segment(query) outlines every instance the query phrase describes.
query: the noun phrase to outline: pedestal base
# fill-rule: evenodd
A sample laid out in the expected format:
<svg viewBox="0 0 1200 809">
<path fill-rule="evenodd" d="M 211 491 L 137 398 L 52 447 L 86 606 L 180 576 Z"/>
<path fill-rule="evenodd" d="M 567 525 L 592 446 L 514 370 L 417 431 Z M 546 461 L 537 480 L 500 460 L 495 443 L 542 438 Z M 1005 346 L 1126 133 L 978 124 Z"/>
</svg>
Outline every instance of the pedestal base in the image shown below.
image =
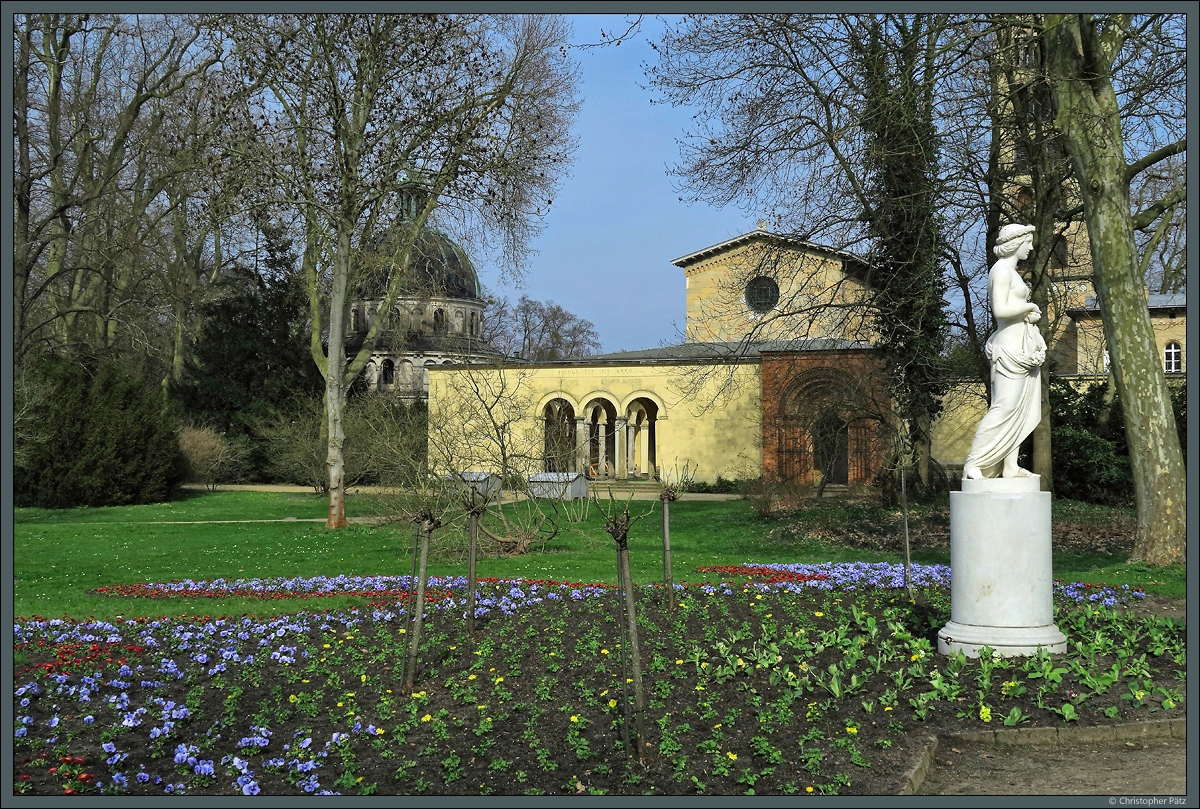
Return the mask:
<svg viewBox="0 0 1200 809">
<path fill-rule="evenodd" d="M 1040 491 L 1040 477 L 963 480 L 963 491 L 950 493 L 951 567 L 951 620 L 938 634 L 938 652 L 948 655 L 960 650 L 970 657 L 976 657 L 985 645 L 1001 656 L 1025 656 L 1035 654 L 1040 647 L 1052 652 L 1066 651 L 1066 638 L 1053 623 L 1053 595 L 1050 494 Z"/>
<path fill-rule="evenodd" d="M 951 619 L 938 634 L 938 652 L 947 656 L 961 650 L 968 657 L 978 657 L 983 646 L 990 647 L 995 656 L 1033 656 L 1041 647 L 1052 653 L 1066 652 L 1066 636 L 1053 624 L 1036 627 L 1010 627 L 980 626 L 959 624 Z"/>
</svg>

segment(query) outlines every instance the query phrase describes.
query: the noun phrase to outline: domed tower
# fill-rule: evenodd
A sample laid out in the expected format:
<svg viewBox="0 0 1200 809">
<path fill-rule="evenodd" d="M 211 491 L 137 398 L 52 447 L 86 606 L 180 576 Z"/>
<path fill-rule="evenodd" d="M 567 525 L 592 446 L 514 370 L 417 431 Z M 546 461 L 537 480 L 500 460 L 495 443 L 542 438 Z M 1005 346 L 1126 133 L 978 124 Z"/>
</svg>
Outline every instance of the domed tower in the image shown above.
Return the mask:
<svg viewBox="0 0 1200 809">
<path fill-rule="evenodd" d="M 432 365 L 493 362 L 500 356 L 483 339 L 483 316 L 486 305 L 476 269 L 462 248 L 445 235 L 426 224 L 415 237 L 408 269 L 400 280 L 400 290 L 383 333 L 379 336 L 364 376 L 371 390 L 390 392 L 411 402 L 426 399 L 428 388 L 426 369 Z M 352 306 L 345 343 L 347 351 L 357 351 L 384 304 L 386 288 L 421 201 L 417 193 L 411 192 L 403 197 L 401 218 L 382 232 L 362 252 L 362 271 Z"/>
</svg>

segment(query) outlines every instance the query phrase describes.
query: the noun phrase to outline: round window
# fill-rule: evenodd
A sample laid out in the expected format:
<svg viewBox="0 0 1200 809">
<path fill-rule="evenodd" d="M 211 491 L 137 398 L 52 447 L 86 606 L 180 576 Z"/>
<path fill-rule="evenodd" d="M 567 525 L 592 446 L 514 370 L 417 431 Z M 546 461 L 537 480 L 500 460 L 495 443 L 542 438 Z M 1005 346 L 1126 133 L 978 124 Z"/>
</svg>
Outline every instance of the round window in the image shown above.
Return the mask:
<svg viewBox="0 0 1200 809">
<path fill-rule="evenodd" d="M 779 289 L 777 283 L 769 277 L 759 276 L 748 282 L 746 286 L 746 302 L 753 311 L 762 313 L 771 310 L 779 301 Z"/>
</svg>

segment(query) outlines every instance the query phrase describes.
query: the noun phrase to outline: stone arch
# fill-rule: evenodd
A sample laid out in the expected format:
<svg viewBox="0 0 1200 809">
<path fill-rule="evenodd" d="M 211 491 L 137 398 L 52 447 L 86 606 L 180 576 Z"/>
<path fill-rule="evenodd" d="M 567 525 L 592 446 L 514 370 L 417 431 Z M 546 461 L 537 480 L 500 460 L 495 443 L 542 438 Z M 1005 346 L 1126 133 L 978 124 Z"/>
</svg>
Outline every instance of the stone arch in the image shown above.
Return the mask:
<svg viewBox="0 0 1200 809">
<path fill-rule="evenodd" d="M 645 400 L 654 404 L 657 410 L 657 414 L 656 418 L 660 420 L 666 420 L 668 416 L 668 409 L 665 400 L 655 392 L 645 389 L 641 389 L 629 394 L 621 404 L 622 409 L 627 411 L 637 400 Z"/>
<path fill-rule="evenodd" d="M 445 310 L 441 308 L 436 308 L 433 314 L 433 330 L 435 334 L 445 334 L 447 329 L 447 320 Z"/>
<path fill-rule="evenodd" d="M 390 388 L 395 382 L 395 363 L 391 358 L 387 358 L 382 361 L 379 379 L 379 383 L 380 389 Z"/>
</svg>

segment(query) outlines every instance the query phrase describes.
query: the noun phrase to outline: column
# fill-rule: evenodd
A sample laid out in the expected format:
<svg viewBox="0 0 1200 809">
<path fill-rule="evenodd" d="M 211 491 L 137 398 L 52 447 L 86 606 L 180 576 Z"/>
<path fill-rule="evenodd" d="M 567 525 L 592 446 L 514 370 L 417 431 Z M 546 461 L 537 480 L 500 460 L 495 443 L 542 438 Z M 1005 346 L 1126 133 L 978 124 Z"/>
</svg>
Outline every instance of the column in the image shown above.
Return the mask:
<svg viewBox="0 0 1200 809">
<path fill-rule="evenodd" d="M 588 462 L 588 448 L 589 444 L 588 425 L 587 421 L 581 416 L 576 418 L 576 432 L 575 445 L 576 471 L 582 474 L 586 474 Z"/>
<path fill-rule="evenodd" d="M 614 452 L 616 456 L 615 475 L 617 479 L 628 479 L 628 454 L 626 433 L 628 421 L 626 418 L 616 418 L 616 425 L 615 443 Z"/>
<path fill-rule="evenodd" d="M 598 420 L 596 425 L 597 429 L 597 436 L 598 450 L 596 470 L 597 477 L 605 477 L 605 472 L 607 460 L 607 416 L 605 413 L 605 421 Z"/>
</svg>

